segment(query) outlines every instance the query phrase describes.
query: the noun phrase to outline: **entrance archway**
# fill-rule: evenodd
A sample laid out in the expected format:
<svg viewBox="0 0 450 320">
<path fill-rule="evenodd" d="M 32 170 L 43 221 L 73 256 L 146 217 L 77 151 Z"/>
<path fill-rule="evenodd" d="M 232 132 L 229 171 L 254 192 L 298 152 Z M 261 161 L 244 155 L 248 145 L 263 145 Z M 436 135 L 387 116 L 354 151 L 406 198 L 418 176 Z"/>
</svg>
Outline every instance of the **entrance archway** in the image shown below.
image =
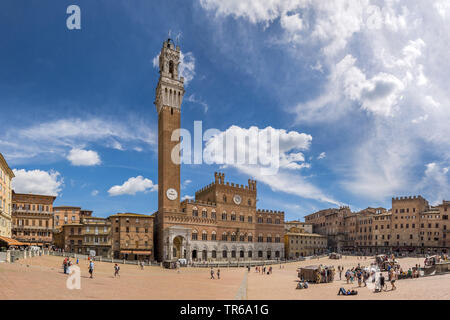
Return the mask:
<svg viewBox="0 0 450 320">
<path fill-rule="evenodd" d="M 178 259 L 183 258 L 182 253 L 183 253 L 182 248 L 183 242 L 183 238 L 182 236 L 178 236 L 174 238 L 173 243 L 173 252 L 172 254 L 174 259 Z"/>
<path fill-rule="evenodd" d="M 197 250 L 193 250 L 192 253 L 192 259 L 197 259 Z"/>
<path fill-rule="evenodd" d="M 202 253 L 202 260 L 207 260 L 207 250 L 203 250 Z"/>
</svg>

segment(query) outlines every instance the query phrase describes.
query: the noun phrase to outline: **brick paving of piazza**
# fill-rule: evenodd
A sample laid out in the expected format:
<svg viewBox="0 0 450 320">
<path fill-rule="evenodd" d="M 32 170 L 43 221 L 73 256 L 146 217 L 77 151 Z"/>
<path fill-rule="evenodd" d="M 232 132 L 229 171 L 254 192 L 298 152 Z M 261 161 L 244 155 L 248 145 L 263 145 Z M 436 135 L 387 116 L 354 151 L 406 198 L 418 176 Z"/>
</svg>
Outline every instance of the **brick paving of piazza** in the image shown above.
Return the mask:
<svg viewBox="0 0 450 320">
<path fill-rule="evenodd" d="M 0 300 L 7 299 L 168 299 L 192 299 L 196 300 L 211 299 L 233 300 L 241 292 L 247 270 L 243 268 L 221 268 L 221 280 L 210 280 L 209 268 L 182 268 L 179 275 L 176 270 L 163 269 L 158 267 L 146 267 L 141 271 L 137 265 L 120 265 L 121 278 L 113 278 L 113 264 L 96 262 L 94 279 L 88 279 L 87 261 L 80 259 L 81 274 L 81 290 L 67 290 L 66 285 L 67 275 L 63 275 L 61 265 L 62 261 L 61 257 L 43 256 L 25 260 L 12 264 L 0 263 Z M 273 275 L 258 274 L 253 267 L 247 277 L 247 299 L 286 299 L 290 300 L 311 299 L 337 299 L 341 300 L 358 299 L 450 299 L 450 274 L 414 279 L 396 281 L 397 290 L 378 293 L 373 293 L 365 288 L 357 288 L 357 283 L 348 285 L 337 276 L 336 281 L 330 284 L 310 285 L 309 289 L 296 291 L 297 279 L 296 267 L 315 264 L 334 265 L 342 265 L 346 268 L 356 266 L 359 262 L 362 266 L 370 264 L 373 259 L 359 260 L 354 257 L 345 257 L 340 260 L 332 260 L 325 258 L 285 264 L 283 270 L 277 265 L 273 266 Z M 423 259 L 403 258 L 398 260 L 404 269 L 419 263 L 423 265 Z M 355 288 L 360 293 L 356 296 L 337 296 L 338 289 L 342 286 L 346 289 Z"/>
</svg>

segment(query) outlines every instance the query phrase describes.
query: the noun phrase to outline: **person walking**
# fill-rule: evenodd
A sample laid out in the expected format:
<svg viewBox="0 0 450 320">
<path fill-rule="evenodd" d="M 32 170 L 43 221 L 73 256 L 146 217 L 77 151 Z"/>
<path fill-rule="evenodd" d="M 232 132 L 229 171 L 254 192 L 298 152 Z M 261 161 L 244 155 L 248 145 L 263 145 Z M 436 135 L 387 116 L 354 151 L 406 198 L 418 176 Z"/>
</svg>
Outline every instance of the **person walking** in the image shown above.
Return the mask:
<svg viewBox="0 0 450 320">
<path fill-rule="evenodd" d="M 220 269 L 218 269 L 217 272 L 217 279 L 220 279 Z"/>
<path fill-rule="evenodd" d="M 94 262 L 91 260 L 89 264 L 89 270 L 90 278 L 93 278 L 94 266 Z"/>
<path fill-rule="evenodd" d="M 385 278 L 383 274 L 384 273 L 380 273 L 379 281 L 380 285 L 380 293 L 384 288 L 385 290 Z"/>
<path fill-rule="evenodd" d="M 214 275 L 214 271 L 212 267 L 211 266 L 210 272 L 211 278 L 209 279 L 215 279 Z"/>
<path fill-rule="evenodd" d="M 391 290 L 395 290 L 396 288 L 395 284 L 396 278 L 396 270 L 395 272 L 392 268 L 391 271 L 389 275 L 389 279 L 391 283 Z"/>
<path fill-rule="evenodd" d="M 116 263 L 114 267 L 114 277 L 115 277 L 119 276 L 120 279 L 120 274 L 119 275 L 120 268 L 117 263 Z"/>
<path fill-rule="evenodd" d="M 69 260 L 71 259 L 68 259 L 67 264 L 67 274 L 71 275 L 70 274 L 70 268 L 72 264 L 73 263 Z"/>
<path fill-rule="evenodd" d="M 64 274 L 67 274 L 67 258 L 65 258 L 63 262 L 63 266 Z"/>
</svg>

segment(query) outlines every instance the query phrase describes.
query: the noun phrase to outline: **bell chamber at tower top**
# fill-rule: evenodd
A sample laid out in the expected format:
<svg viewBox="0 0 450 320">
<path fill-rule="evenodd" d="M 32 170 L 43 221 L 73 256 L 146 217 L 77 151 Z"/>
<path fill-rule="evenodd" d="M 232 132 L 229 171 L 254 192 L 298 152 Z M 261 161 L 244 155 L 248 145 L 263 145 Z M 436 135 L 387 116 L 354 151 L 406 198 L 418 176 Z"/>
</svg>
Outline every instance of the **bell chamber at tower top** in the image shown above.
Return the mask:
<svg viewBox="0 0 450 320">
<path fill-rule="evenodd" d="M 158 113 L 163 106 L 180 109 L 184 93 L 184 78 L 179 76 L 179 70 L 181 50 L 179 46 L 175 46 L 172 40 L 168 39 L 163 44 L 159 57 L 159 71 L 160 75 L 158 85 L 156 89 L 156 98 L 155 102 Z"/>
</svg>

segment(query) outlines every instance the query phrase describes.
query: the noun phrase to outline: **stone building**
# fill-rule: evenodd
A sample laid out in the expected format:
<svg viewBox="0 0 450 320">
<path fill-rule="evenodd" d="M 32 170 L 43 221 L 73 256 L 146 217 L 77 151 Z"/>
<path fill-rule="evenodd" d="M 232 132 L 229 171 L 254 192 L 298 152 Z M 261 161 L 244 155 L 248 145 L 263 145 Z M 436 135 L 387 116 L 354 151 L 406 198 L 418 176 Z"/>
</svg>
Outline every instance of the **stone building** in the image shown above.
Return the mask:
<svg viewBox="0 0 450 320">
<path fill-rule="evenodd" d="M 31 194 L 20 194 L 13 191 L 12 196 L 12 237 L 17 240 L 25 244 L 43 247 L 48 247 L 52 245 L 53 239 L 53 203 L 56 198 L 55 196 L 51 196 Z"/>
<path fill-rule="evenodd" d="M 111 225 L 111 239 L 112 253 L 115 258 L 130 260 L 154 260 L 154 244 L 153 240 L 154 226 L 154 216 L 134 213 L 119 213 L 107 217 Z"/>
<path fill-rule="evenodd" d="M 107 257 L 111 257 L 111 246 L 112 242 L 111 229 L 111 223 L 108 219 L 104 218 L 88 216 L 83 216 L 79 222 L 62 225 L 59 233 L 55 234 L 55 245 L 59 248 L 64 249 L 64 251 L 86 255 Z"/>
<path fill-rule="evenodd" d="M 12 209 L 12 196 L 11 181 L 14 177 L 13 171 L 11 170 L 2 154 L 0 152 L 0 236 L 7 238 L 11 238 L 12 234 L 11 232 L 12 226 L 12 221 L 11 217 Z"/>
<path fill-rule="evenodd" d="M 313 233 L 305 233 L 304 230 L 296 227 L 291 227 L 285 234 L 284 241 L 285 251 L 285 255 L 286 259 L 292 259 L 326 253 L 328 252 L 327 236 L 322 235 Z"/>
<path fill-rule="evenodd" d="M 54 210 L 54 229 L 57 231 L 61 230 L 62 226 L 69 224 L 79 224 L 82 217 L 89 217 L 92 215 L 92 211 L 88 210 L 83 210 L 79 207 L 71 206 L 58 206 L 53 208 Z"/>
<path fill-rule="evenodd" d="M 445 201 L 437 206 L 430 206 L 427 200 L 420 196 L 392 198 L 392 210 L 381 208 L 368 208 L 359 212 L 349 212 L 341 217 L 335 225 L 343 225 L 343 238 L 338 241 L 338 251 L 342 252 L 365 253 L 382 253 L 386 252 L 409 253 L 424 253 L 447 252 L 449 248 L 448 231 L 450 227 L 448 213 L 449 202 Z M 314 228 L 318 230 L 320 234 L 327 235 L 330 239 L 333 235 L 333 231 L 323 219 L 322 211 L 305 217 L 306 221 L 314 224 Z M 331 211 L 336 209 L 327 209 Z"/>
<path fill-rule="evenodd" d="M 297 220 L 293 220 L 295 221 L 286 221 L 284 225 L 285 227 L 285 231 L 288 232 L 291 228 L 295 228 L 299 229 L 299 232 L 304 233 L 313 233 L 313 225 L 305 222 L 301 222 Z"/>
<path fill-rule="evenodd" d="M 179 140 L 172 141 L 173 131 L 180 128 L 181 106 L 184 93 L 184 79 L 177 74 L 180 61 L 180 48 L 169 39 L 163 43 L 159 59 L 159 80 L 156 90 L 155 104 L 158 115 L 158 210 L 155 216 L 155 243 L 156 259 L 159 261 L 185 258 L 189 261 L 252 259 L 278 259 L 284 257 L 284 213 L 279 211 L 257 210 L 256 206 L 257 192 L 256 181 L 248 180 L 247 186 L 226 182 L 224 173 L 216 173 L 214 182 L 196 192 L 194 200 L 186 200 L 180 203 L 180 162 L 177 154 L 172 155 L 172 151 L 179 144 Z"/>
</svg>

